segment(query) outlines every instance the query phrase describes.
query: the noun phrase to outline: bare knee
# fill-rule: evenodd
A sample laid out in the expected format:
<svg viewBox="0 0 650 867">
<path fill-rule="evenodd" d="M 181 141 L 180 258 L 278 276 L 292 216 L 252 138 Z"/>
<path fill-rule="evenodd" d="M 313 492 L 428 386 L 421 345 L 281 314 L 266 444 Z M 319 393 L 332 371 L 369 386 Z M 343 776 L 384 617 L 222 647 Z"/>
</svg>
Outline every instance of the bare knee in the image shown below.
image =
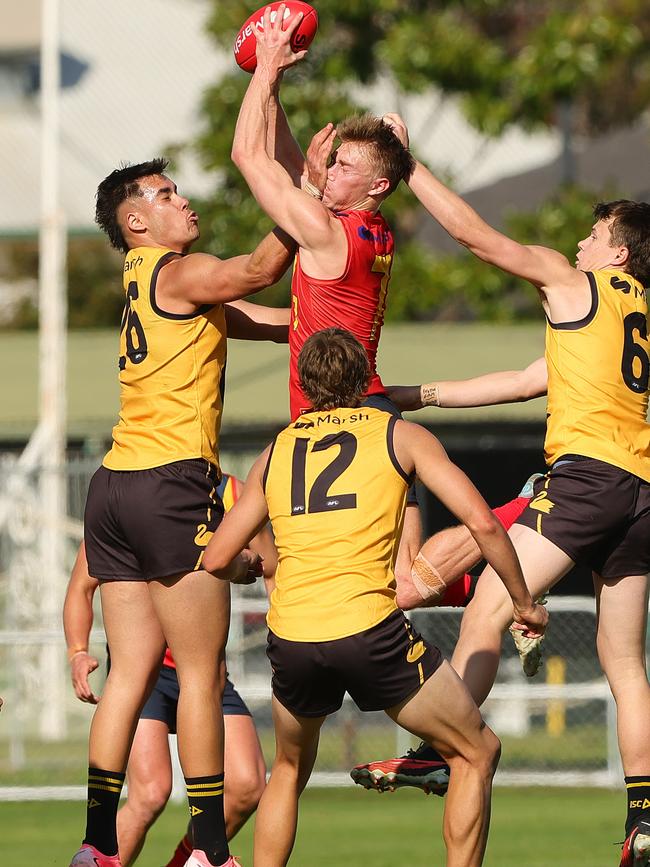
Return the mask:
<svg viewBox="0 0 650 867">
<path fill-rule="evenodd" d="M 484 724 L 482 731 L 482 738 L 485 744 L 485 759 L 490 777 L 493 777 L 500 760 L 502 747 L 499 739 L 493 731 L 488 726 Z"/>
<path fill-rule="evenodd" d="M 626 653 L 612 653 L 607 641 L 599 637 L 597 641 L 597 650 L 600 663 L 615 698 L 628 687 L 638 688 L 640 683 L 647 685 L 647 677 L 643 647 L 636 647 L 631 649 Z"/>
<path fill-rule="evenodd" d="M 234 777 L 230 775 L 226 780 L 226 795 L 228 800 L 229 808 L 243 820 L 247 819 L 257 808 L 266 784 L 265 774 L 252 770 L 249 774 L 239 774 Z"/>
<path fill-rule="evenodd" d="M 129 783 L 126 806 L 137 815 L 141 823 L 147 827 L 154 823 L 166 805 L 171 793 L 171 779 L 161 777 L 149 780 Z"/>
<path fill-rule="evenodd" d="M 501 753 L 501 744 L 499 739 L 488 726 L 483 723 L 472 742 L 466 744 L 457 754 L 450 757 L 448 761 L 453 776 L 455 770 L 465 773 L 469 770 L 474 773 L 478 773 L 484 780 L 491 780 L 496 772 Z"/>
</svg>

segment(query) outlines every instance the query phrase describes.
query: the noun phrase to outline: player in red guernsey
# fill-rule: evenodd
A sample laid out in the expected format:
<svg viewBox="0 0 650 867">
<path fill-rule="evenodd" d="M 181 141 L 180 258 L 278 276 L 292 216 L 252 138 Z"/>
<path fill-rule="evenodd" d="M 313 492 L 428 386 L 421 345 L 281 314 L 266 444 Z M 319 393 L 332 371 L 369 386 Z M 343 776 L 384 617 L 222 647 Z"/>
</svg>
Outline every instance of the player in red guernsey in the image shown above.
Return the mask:
<svg viewBox="0 0 650 867">
<path fill-rule="evenodd" d="M 385 394 L 385 390 L 376 368 L 376 355 L 383 321 L 394 248 L 392 232 L 381 214 L 370 210 L 349 209 L 335 212 L 334 217 L 338 220 L 343 231 L 343 240 L 347 250 L 347 257 L 340 278 L 315 278 L 303 270 L 300 252 L 297 253 L 292 282 L 292 318 L 289 331 L 290 361 L 290 405 L 292 420 L 311 407 L 300 387 L 297 369 L 297 359 L 304 342 L 311 334 L 328 327 L 345 327 L 365 346 L 372 372 L 367 394 Z"/>
<path fill-rule="evenodd" d="M 292 419 L 310 406 L 299 389 L 296 373 L 297 355 L 308 336 L 332 325 L 348 329 L 367 350 L 372 372 L 368 401 L 377 408 L 400 414 L 386 396 L 376 370 L 376 353 L 381 330 L 393 257 L 393 239 L 389 228 L 379 212 L 383 201 L 412 170 L 414 159 L 389 126 L 378 118 L 367 116 L 349 118 L 335 128 L 331 123 L 313 137 L 306 160 L 291 133 L 278 97 L 283 70 L 301 59 L 305 52 L 293 53 L 289 41 L 300 17 L 289 19 L 282 31 L 283 11 L 280 7 L 273 22 L 267 9 L 262 30 L 257 31 L 257 67 L 240 109 L 231 155 L 260 205 L 298 244 L 292 288 L 290 333 L 290 398 Z M 409 571 L 421 544 L 421 521 L 413 490 L 409 499 L 395 569 L 396 573 Z M 341 142 L 333 153 L 336 135 Z"/>
<path fill-rule="evenodd" d="M 291 361 L 290 390 L 292 419 L 310 406 L 299 389 L 296 368 L 298 354 L 308 336 L 332 325 L 348 329 L 365 347 L 371 364 L 372 378 L 368 394 L 384 394 L 375 364 L 394 252 L 392 233 L 379 211 L 383 201 L 413 169 L 414 160 L 389 125 L 378 118 L 367 116 L 349 118 L 336 128 L 330 123 L 311 141 L 307 163 L 291 134 L 279 100 L 279 88 L 283 70 L 301 59 L 305 52 L 293 53 L 289 41 L 300 17 L 294 16 L 282 31 L 282 13 L 279 9 L 273 23 L 267 10 L 263 30 L 257 31 L 257 66 L 241 108 L 233 144 L 232 156 L 262 208 L 297 241 L 298 247 L 292 286 L 292 312 L 289 337 Z M 332 154 L 336 135 L 341 143 Z"/>
</svg>

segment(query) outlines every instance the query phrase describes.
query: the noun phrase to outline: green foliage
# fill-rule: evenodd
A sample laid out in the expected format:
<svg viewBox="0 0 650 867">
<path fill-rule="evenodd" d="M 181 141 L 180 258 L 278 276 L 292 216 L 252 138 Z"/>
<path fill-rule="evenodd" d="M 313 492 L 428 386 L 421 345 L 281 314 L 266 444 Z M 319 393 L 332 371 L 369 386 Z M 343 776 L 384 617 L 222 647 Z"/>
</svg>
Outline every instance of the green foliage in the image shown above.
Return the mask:
<svg viewBox="0 0 650 867">
<path fill-rule="evenodd" d="M 67 254 L 68 302 L 68 323 L 70 328 L 97 328 L 114 327 L 119 324 L 124 303 L 124 295 L 121 279 L 122 256 L 110 248 L 104 235 L 69 237 Z M 4 267 L 2 276 L 9 281 L 30 278 L 36 283 L 38 276 L 38 241 L 33 239 L 5 240 L 2 245 Z M 38 324 L 38 300 L 36 295 L 23 300 L 16 308 L 10 321 L 5 324 L 9 328 L 36 328 Z"/>
<path fill-rule="evenodd" d="M 528 128 L 554 126 L 560 107 L 570 106 L 574 130 L 589 135 L 624 125 L 638 118 L 650 101 L 650 5 L 641 0 L 438 0 L 318 0 L 319 32 L 304 63 L 287 73 L 281 96 L 295 136 L 305 150 L 313 134 L 327 123 L 364 109 L 365 88 L 381 81 L 393 81 L 403 93 L 422 93 L 432 88 L 459 99 L 471 124 L 488 136 L 498 136 L 514 124 Z M 399 189 L 382 208 L 396 233 L 397 250 L 387 314 L 390 319 L 494 318 L 506 321 L 537 314 L 537 302 L 529 287 L 465 254 L 437 256 L 415 239 L 418 223 L 424 218 L 409 191 Z M 176 143 L 171 155 L 191 150 L 214 180 L 214 187 L 192 203 L 201 216 L 202 238 L 197 247 L 224 258 L 249 251 L 272 226 L 255 202 L 230 158 L 234 126 L 249 76 L 237 69 L 233 59 L 231 72 L 205 91 L 201 107 L 202 128 L 195 141 Z M 71 239 L 69 257 L 70 326 L 97 327 L 116 323 L 123 303 L 118 260 L 101 238 Z M 510 215 L 507 226 L 513 237 L 555 247 L 573 256 L 576 240 L 583 235 L 593 195 L 570 189 L 559 192 L 535 214 Z M 239 26 L 261 4 L 256 0 L 214 1 L 207 28 L 217 47 L 230 53 Z M 36 247 L 26 242 L 12 242 L 10 277 L 36 274 Z M 257 300 L 284 306 L 289 300 L 289 277 L 257 296 Z M 16 311 L 12 327 L 34 327 L 37 318 L 34 303 L 28 300 Z"/>
<path fill-rule="evenodd" d="M 123 255 L 110 248 L 104 235 L 101 236 L 71 239 L 68 251 L 68 314 L 70 328 L 84 328 L 115 327 L 119 326 L 124 303 L 124 292 L 122 284 Z"/>
<path fill-rule="evenodd" d="M 530 284 L 482 262 L 468 252 L 436 257 L 409 244 L 402 248 L 401 258 L 397 256 L 390 292 L 389 319 L 471 320 L 480 319 L 506 322 L 539 317 L 539 299 Z M 537 211 L 530 213 L 512 212 L 505 216 L 505 233 L 522 243 L 546 246 L 559 251 L 573 263 L 577 250 L 577 242 L 588 235 L 592 224 L 592 208 L 597 201 L 616 199 L 615 190 L 603 190 L 599 196 L 577 187 L 566 187 L 558 190 Z"/>
<path fill-rule="evenodd" d="M 432 86 L 463 96 L 468 118 L 481 130 L 494 136 L 513 124 L 532 126 L 553 124 L 559 102 L 572 102 L 583 133 L 599 132 L 635 120 L 650 100 L 650 10 L 645 0 L 511 0 L 440 0 L 436 5 L 422 0 L 319 0 L 319 32 L 308 56 L 309 81 L 330 86 L 373 83 L 381 73 L 390 72 L 405 92 L 421 92 Z M 220 46 L 229 50 L 239 26 L 258 4 L 241 1 L 215 4 L 208 28 Z"/>
<path fill-rule="evenodd" d="M 322 0 L 317 4 L 320 30 L 304 63 L 288 72 L 282 86 L 282 100 L 296 138 L 305 150 L 313 132 L 353 111 L 363 110 L 363 87 L 390 76 L 405 93 L 423 92 L 432 87 L 460 97 L 471 122 L 486 134 L 497 135 L 514 123 L 530 127 L 553 124 L 559 102 L 574 102 L 583 131 L 607 130 L 621 115 L 635 117 L 650 94 L 649 14 L 640 0 L 588 0 L 581 4 L 543 0 L 443 0 L 435 5 L 422 0 Z M 507 321 L 539 315 L 537 297 L 527 284 L 482 263 L 469 254 L 437 256 L 416 239 L 417 224 L 424 218 L 414 198 L 402 188 L 382 208 L 395 231 L 397 250 L 387 312 L 387 319 L 492 319 Z M 248 250 L 270 227 L 229 158 L 234 127 L 249 76 L 234 68 L 205 93 L 202 107 L 203 131 L 191 146 L 204 168 L 215 173 L 216 189 L 196 205 L 201 216 L 203 237 L 201 248 L 222 257 Z M 519 240 L 549 245 L 574 258 L 577 239 L 585 234 L 594 196 L 577 189 L 561 190 L 534 214 L 510 214 L 506 230 Z M 215 4 L 207 28 L 217 44 L 229 52 L 240 25 L 258 5 L 255 0 Z M 269 304 L 287 304 L 290 280 L 286 278 L 257 297 Z M 636 59 L 632 73 L 626 63 L 630 58 Z"/>
</svg>

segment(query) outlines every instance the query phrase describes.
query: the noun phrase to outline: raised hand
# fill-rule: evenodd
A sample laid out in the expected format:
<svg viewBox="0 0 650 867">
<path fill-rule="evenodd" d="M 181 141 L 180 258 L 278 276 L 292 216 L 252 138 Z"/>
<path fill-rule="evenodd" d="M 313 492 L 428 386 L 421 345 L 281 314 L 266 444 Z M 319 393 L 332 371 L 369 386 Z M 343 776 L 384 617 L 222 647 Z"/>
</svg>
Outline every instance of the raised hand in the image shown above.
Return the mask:
<svg viewBox="0 0 650 867">
<path fill-rule="evenodd" d="M 291 39 L 303 17 L 303 12 L 298 12 L 286 21 L 286 29 L 283 28 L 286 7 L 283 3 L 273 15 L 269 6 L 265 9 L 262 28 L 254 28 L 254 32 L 257 42 L 256 46 L 257 68 L 273 72 L 277 72 L 296 64 L 306 56 L 307 50 L 294 52 L 291 46 Z"/>
<path fill-rule="evenodd" d="M 399 114 L 395 113 L 388 113 L 382 116 L 382 121 L 391 128 L 403 145 L 408 148 L 409 146 L 409 138 L 407 126 Z"/>
<path fill-rule="evenodd" d="M 307 181 L 322 193 L 326 185 L 329 160 L 332 152 L 337 131 L 333 123 L 329 123 L 313 136 L 306 153 L 306 162 L 308 175 Z"/>
</svg>

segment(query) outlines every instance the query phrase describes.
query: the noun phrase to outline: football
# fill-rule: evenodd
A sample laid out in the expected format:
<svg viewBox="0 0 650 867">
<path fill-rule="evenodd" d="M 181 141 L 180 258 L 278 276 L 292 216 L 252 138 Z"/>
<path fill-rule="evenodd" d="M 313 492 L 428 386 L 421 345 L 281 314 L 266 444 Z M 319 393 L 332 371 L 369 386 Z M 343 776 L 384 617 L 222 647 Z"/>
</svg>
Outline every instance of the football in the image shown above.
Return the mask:
<svg viewBox="0 0 650 867">
<path fill-rule="evenodd" d="M 244 23 L 237 34 L 233 49 L 236 62 L 244 70 L 250 73 L 254 72 L 257 63 L 256 54 L 256 41 L 253 28 L 262 28 L 265 9 L 270 6 L 273 19 L 282 2 L 272 2 L 254 12 Z M 292 49 L 296 52 L 307 49 L 313 40 L 318 27 L 318 15 L 315 9 L 308 4 L 299 0 L 285 0 L 284 20 L 292 17 L 298 12 L 303 12 L 303 17 L 292 37 L 291 44 Z"/>
</svg>

